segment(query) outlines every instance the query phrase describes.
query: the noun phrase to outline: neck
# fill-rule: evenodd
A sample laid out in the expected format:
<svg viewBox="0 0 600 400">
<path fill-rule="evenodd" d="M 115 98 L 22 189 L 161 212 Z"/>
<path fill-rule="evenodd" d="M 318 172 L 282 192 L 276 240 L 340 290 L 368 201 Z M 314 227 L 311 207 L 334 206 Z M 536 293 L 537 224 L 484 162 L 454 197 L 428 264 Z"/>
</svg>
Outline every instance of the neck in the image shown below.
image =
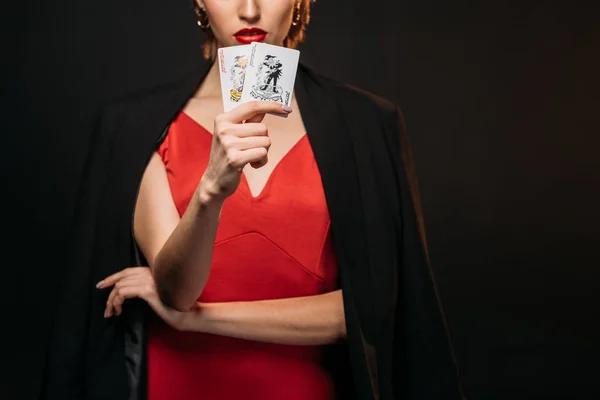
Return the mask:
<svg viewBox="0 0 600 400">
<path fill-rule="evenodd" d="M 198 98 L 205 97 L 220 97 L 221 95 L 220 77 L 218 65 L 218 62 L 214 61 L 210 69 L 202 83 L 196 92 L 194 96 Z"/>
</svg>

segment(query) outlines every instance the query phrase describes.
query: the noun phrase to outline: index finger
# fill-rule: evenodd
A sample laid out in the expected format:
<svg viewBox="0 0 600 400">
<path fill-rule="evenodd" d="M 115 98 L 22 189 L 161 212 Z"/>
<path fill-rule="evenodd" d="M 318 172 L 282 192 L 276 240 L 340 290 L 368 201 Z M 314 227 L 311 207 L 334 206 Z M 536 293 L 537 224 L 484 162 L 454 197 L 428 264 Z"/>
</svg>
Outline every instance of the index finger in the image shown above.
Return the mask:
<svg viewBox="0 0 600 400">
<path fill-rule="evenodd" d="M 250 119 L 261 114 L 260 121 L 264 115 L 267 113 L 284 114 L 288 114 L 293 110 L 289 107 L 277 102 L 265 101 L 253 101 L 242 104 L 227 113 L 226 112 L 227 118 L 230 122 L 236 122 L 240 123 Z M 255 119 L 251 122 L 260 122 Z"/>
<path fill-rule="evenodd" d="M 100 289 L 112 286 L 118 281 L 129 274 L 131 268 L 127 268 L 107 277 L 101 281 L 97 283 L 96 287 Z"/>
</svg>

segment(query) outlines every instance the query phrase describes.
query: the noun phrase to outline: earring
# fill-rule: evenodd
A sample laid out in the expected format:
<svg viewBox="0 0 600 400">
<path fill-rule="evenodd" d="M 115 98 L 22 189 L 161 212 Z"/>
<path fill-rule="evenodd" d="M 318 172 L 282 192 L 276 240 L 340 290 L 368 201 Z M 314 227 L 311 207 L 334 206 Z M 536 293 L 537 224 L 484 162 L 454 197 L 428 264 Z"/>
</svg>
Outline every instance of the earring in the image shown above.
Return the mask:
<svg viewBox="0 0 600 400">
<path fill-rule="evenodd" d="M 204 30 L 208 30 L 210 27 L 210 23 L 207 16 L 205 11 L 203 10 L 198 6 L 196 6 L 195 9 L 196 14 L 198 19 L 197 18 L 197 23 L 200 28 Z"/>
<path fill-rule="evenodd" d="M 300 23 L 301 15 L 300 8 L 301 4 L 301 0 L 299 0 L 296 4 L 296 5 L 294 9 L 294 15 L 293 19 L 292 26 L 298 26 Z"/>
</svg>

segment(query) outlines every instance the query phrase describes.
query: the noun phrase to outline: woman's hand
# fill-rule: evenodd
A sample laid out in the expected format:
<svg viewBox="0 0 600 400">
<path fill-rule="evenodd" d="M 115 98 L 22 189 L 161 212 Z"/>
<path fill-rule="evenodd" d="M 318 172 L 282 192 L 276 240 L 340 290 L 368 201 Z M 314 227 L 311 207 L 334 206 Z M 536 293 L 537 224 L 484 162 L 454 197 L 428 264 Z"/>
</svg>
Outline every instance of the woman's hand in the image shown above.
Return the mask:
<svg viewBox="0 0 600 400">
<path fill-rule="evenodd" d="M 215 118 L 213 136 L 209 162 L 199 186 L 199 196 L 204 199 L 208 198 L 218 200 L 223 200 L 235 192 L 239 185 L 243 168 L 247 163 L 256 169 L 266 165 L 268 150 L 271 143 L 266 125 L 262 121 L 266 113 L 288 114 L 292 109 L 279 103 L 266 101 L 254 101 L 243 104 L 228 112 L 219 115 Z"/>
<path fill-rule="evenodd" d="M 310 296 L 269 300 L 214 303 L 196 303 L 189 311 L 181 312 L 167 306 L 160 299 L 156 291 L 150 267 L 131 267 L 123 270 L 106 278 L 96 286 L 100 289 L 113 287 L 108 299 L 105 314 L 106 318 L 121 314 L 125 299 L 137 297 L 145 300 L 159 317 L 176 330 L 199 332 L 247 340 L 290 345 L 320 345 L 333 343 L 346 337 L 346 328 L 342 294 L 341 289 L 333 292 Z"/>
<path fill-rule="evenodd" d="M 97 289 L 102 289 L 113 287 L 107 301 L 104 316 L 108 318 L 114 315 L 120 315 L 122 312 L 122 306 L 126 298 L 140 298 L 147 302 L 158 316 L 175 329 L 181 330 L 186 313 L 175 310 L 165 305 L 161 300 L 157 293 L 150 268 L 146 267 L 132 267 L 125 269 L 106 278 L 97 284 Z"/>
</svg>

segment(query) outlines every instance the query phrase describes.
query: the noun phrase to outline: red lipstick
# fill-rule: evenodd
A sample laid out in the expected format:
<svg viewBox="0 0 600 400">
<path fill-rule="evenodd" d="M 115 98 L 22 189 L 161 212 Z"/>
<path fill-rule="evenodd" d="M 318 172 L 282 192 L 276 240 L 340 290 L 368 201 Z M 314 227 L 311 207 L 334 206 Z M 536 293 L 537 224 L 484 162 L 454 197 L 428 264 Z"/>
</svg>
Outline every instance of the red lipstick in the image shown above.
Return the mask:
<svg viewBox="0 0 600 400">
<path fill-rule="evenodd" d="M 235 33 L 234 36 L 239 43 L 244 44 L 249 44 L 253 42 L 262 42 L 267 37 L 267 33 L 261 29 L 257 28 L 244 28 Z"/>
</svg>

